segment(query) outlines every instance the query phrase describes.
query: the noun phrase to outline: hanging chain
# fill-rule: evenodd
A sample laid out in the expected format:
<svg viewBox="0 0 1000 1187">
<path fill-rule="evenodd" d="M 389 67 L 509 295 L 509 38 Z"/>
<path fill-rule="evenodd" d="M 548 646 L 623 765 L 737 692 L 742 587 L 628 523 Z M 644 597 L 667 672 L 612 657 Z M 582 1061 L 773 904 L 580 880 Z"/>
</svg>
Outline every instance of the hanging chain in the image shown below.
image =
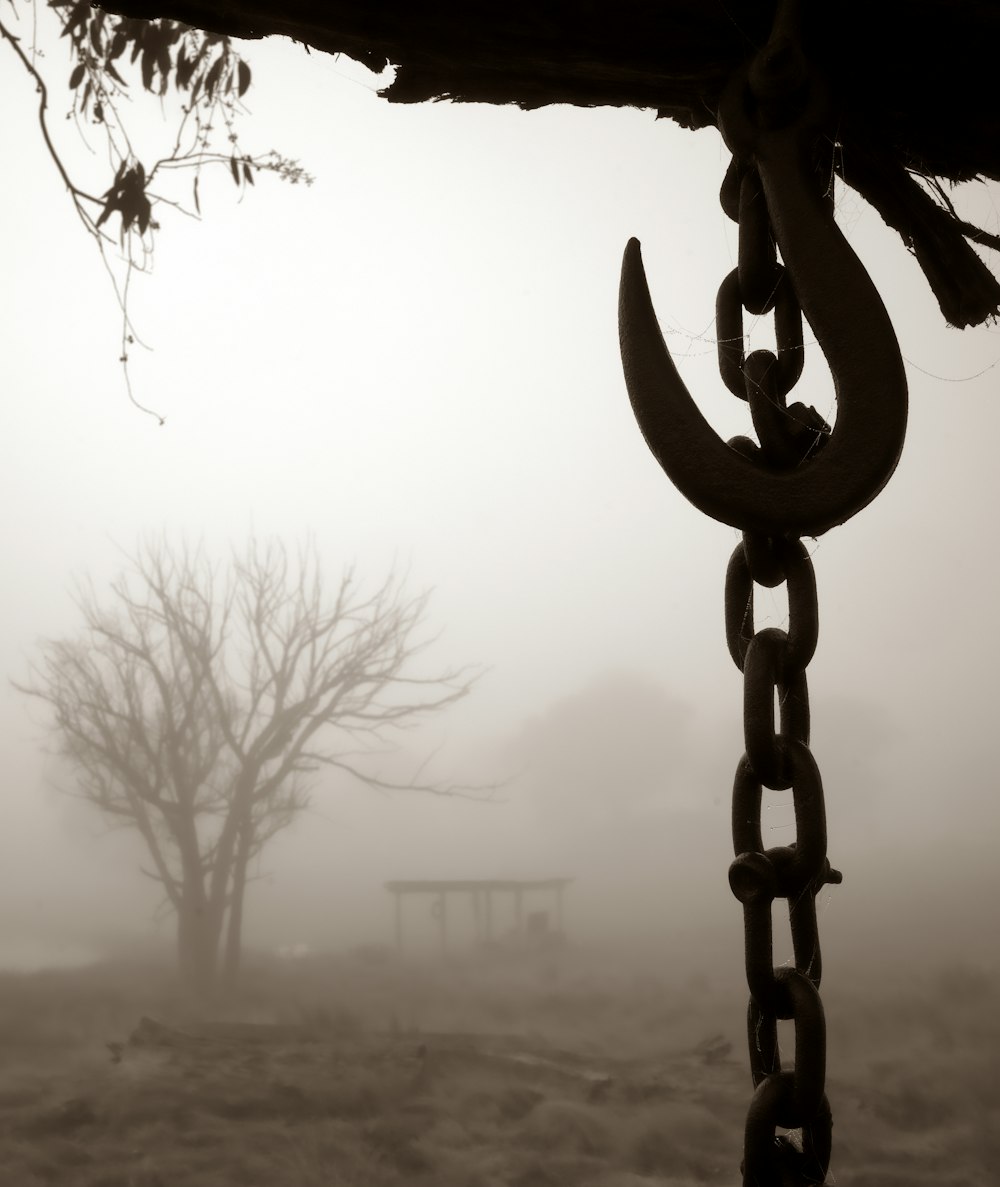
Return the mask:
<svg viewBox="0 0 1000 1187">
<path fill-rule="evenodd" d="M 744 676 L 744 726 L 746 751 L 738 766 L 733 789 L 732 823 L 735 858 L 729 870 L 729 884 L 744 910 L 746 975 L 750 992 L 747 1022 L 750 1063 L 755 1092 L 746 1121 L 743 1170 L 745 1187 L 823 1183 L 830 1160 L 832 1119 L 825 1092 L 826 1022 L 818 991 L 822 972 L 815 899 L 824 884 L 842 881 L 828 863 L 823 784 L 809 747 L 810 717 L 806 670 L 818 642 L 816 579 L 810 558 L 800 538 L 745 531 L 729 563 L 725 588 L 726 635 L 730 654 Z M 729 444 L 774 470 L 790 469 L 822 449 L 831 431 L 814 409 L 786 401 L 802 370 L 802 315 L 788 275 L 778 260 L 758 172 L 734 158 L 722 190 L 722 209 L 739 224 L 739 264 L 721 284 L 717 304 L 720 373 L 731 393 L 748 402 L 760 445 L 741 437 Z M 796 842 L 764 849 L 761 816 L 764 788 L 793 791 Z M 754 585 L 772 588 L 787 585 L 789 629 L 754 629 Z M 775 899 L 786 899 L 795 967 L 773 968 L 772 906 Z M 744 310 L 755 317 L 774 311 L 777 351 L 744 352 Z M 783 1071 L 778 1044 L 778 1020 L 793 1020 L 795 1044 L 794 1067 Z M 799 1131 L 801 1136 L 776 1135 L 776 1128 Z M 775 729 L 775 696 L 780 720 Z"/>
<path fill-rule="evenodd" d="M 817 646 L 818 616 L 814 570 L 803 541 L 846 521 L 876 498 L 897 465 L 905 438 L 907 399 L 905 372 L 891 321 L 867 272 L 836 225 L 819 157 L 836 120 L 829 85 L 810 66 L 799 44 L 799 0 L 778 0 L 770 39 L 729 81 L 719 101 L 718 125 L 734 159 L 721 190 L 722 209 L 739 224 L 739 265 L 721 284 L 717 302 L 720 372 L 729 391 L 747 402 L 759 443 L 742 436 L 724 443 L 710 428 L 688 391 L 661 336 L 636 239 L 625 247 L 619 296 L 619 333 L 626 386 L 639 427 L 653 455 L 679 491 L 704 513 L 743 532 L 726 577 L 725 614 L 728 649 L 744 677 L 745 752 L 734 779 L 732 818 L 734 852 L 728 880 L 744 911 L 750 1066 L 755 1089 L 745 1125 L 743 1187 L 802 1187 L 825 1182 L 830 1160 L 832 1121 L 825 1090 L 826 1026 L 818 989 L 822 974 L 815 899 L 824 885 L 842 880 L 829 865 L 822 780 L 809 747 L 810 717 L 806 671 Z M 832 431 L 815 409 L 788 401 L 803 364 L 803 315 L 807 318 L 835 381 L 838 421 Z M 765 789 L 792 791 L 796 835 L 793 844 L 764 848 L 761 819 Z M 754 587 L 788 587 L 788 630 L 754 628 Z M 773 313 L 777 351 L 745 351 L 744 317 Z M 774 968 L 774 899 L 786 900 L 793 957 L 790 967 Z M 779 1053 L 778 1021 L 793 1022 L 795 1059 L 786 1070 Z"/>
</svg>

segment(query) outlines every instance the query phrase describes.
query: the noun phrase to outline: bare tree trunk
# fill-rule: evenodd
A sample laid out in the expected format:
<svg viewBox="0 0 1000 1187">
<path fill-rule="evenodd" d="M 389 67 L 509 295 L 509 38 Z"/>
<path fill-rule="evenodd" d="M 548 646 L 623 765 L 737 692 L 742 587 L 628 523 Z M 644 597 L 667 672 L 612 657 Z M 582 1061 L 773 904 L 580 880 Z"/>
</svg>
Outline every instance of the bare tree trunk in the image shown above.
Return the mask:
<svg viewBox="0 0 1000 1187">
<path fill-rule="evenodd" d="M 210 996 L 215 987 L 217 965 L 218 929 L 213 926 L 210 914 L 200 896 L 184 894 L 178 913 L 178 955 L 180 975 L 184 986 L 198 997 L 203 998 Z"/>
<path fill-rule="evenodd" d="M 248 812 L 241 824 L 233 867 L 232 883 L 225 946 L 223 974 L 223 982 L 227 992 L 234 992 L 239 976 L 242 946 L 242 925 L 244 901 L 251 844 L 252 830 Z"/>
<path fill-rule="evenodd" d="M 181 979 L 184 986 L 198 998 L 204 999 L 210 997 L 217 987 L 219 941 L 222 928 L 222 911 L 206 894 L 197 847 L 190 846 L 184 862 L 184 881 L 178 906 L 178 956 Z"/>
</svg>

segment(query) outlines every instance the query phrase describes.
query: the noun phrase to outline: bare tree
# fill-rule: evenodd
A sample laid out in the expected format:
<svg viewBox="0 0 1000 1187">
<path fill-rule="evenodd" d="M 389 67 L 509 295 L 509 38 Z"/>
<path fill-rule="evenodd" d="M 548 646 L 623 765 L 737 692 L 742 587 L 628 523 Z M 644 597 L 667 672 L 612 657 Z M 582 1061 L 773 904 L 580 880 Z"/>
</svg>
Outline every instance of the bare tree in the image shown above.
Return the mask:
<svg viewBox="0 0 1000 1187">
<path fill-rule="evenodd" d="M 429 595 L 409 596 L 393 574 L 371 595 L 361 591 L 350 568 L 328 597 L 315 548 L 307 546 L 291 558 L 284 544 L 251 542 L 221 575 L 200 549 L 171 549 L 162 541 L 143 545 L 130 558 L 130 569 L 112 583 L 110 604 L 101 606 L 90 583 L 77 596 L 85 627 L 77 639 L 44 641 L 30 683 L 18 687 L 50 705 L 61 752 L 76 770 L 78 794 L 116 821 L 139 831 L 148 850 L 152 868 L 144 871 L 161 883 L 178 920 L 178 958 L 183 980 L 198 993 L 209 992 L 221 977 L 232 986 L 239 968 L 245 890 L 251 862 L 275 834 L 289 825 L 308 804 L 311 779 L 323 767 L 336 767 L 371 785 L 458 794 L 468 789 L 413 780 L 402 783 L 385 780 L 370 768 L 373 753 L 384 750 L 389 730 L 407 727 L 467 695 L 475 677 L 466 669 L 425 677 L 411 673 L 412 662 L 427 643 L 418 639 Z"/>
</svg>

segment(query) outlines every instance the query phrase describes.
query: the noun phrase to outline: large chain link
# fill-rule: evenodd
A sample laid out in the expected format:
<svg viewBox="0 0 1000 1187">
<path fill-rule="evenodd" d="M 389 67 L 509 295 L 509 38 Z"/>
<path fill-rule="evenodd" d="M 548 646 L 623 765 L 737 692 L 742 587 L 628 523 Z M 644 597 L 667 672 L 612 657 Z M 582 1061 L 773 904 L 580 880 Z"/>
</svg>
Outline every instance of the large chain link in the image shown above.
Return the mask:
<svg viewBox="0 0 1000 1187">
<path fill-rule="evenodd" d="M 732 805 L 734 859 L 729 872 L 730 885 L 744 912 L 746 973 L 750 994 L 747 1023 L 750 1063 L 755 1092 L 747 1117 L 743 1165 L 744 1187 L 823 1183 L 830 1160 L 832 1119 L 825 1091 L 826 1030 L 819 988 L 822 973 L 815 898 L 824 884 L 842 880 L 829 865 L 822 780 L 809 747 L 810 716 L 806 669 L 817 647 L 818 619 L 815 577 L 809 554 L 799 538 L 745 532 L 728 565 L 725 592 L 726 635 L 730 654 L 744 676 L 744 726 L 746 751 L 736 771 Z M 760 445 L 744 437 L 729 443 L 774 469 L 794 467 L 821 448 L 830 429 L 812 408 L 786 402 L 801 373 L 803 349 L 802 314 L 789 278 L 778 259 L 757 171 L 734 159 L 721 192 L 723 210 L 739 224 L 739 266 L 721 283 L 717 303 L 720 372 L 731 393 L 748 402 Z M 763 789 L 792 791 L 797 839 L 790 845 L 764 848 L 761 821 Z M 787 585 L 789 629 L 754 630 L 754 585 L 772 588 Z M 772 910 L 774 899 L 787 899 L 794 967 L 774 968 Z M 774 311 L 777 351 L 744 352 L 744 312 L 759 316 Z M 778 1043 L 778 1020 L 794 1023 L 795 1059 L 791 1070 L 783 1070 Z M 801 1134 L 776 1136 L 779 1128 Z M 775 697 L 780 719 L 775 727 Z"/>
</svg>

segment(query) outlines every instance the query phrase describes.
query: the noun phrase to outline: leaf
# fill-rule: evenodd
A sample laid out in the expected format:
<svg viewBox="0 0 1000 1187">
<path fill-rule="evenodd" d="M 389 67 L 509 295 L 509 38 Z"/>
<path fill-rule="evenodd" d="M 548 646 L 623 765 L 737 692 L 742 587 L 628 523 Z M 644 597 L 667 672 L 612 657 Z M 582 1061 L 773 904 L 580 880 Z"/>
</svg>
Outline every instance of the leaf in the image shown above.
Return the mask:
<svg viewBox="0 0 1000 1187">
<path fill-rule="evenodd" d="M 105 64 L 105 70 L 109 76 L 122 86 L 126 86 L 128 85 L 109 60 Z"/>
<path fill-rule="evenodd" d="M 70 75 L 69 84 L 70 89 L 76 89 L 82 80 L 85 72 L 85 67 L 84 63 L 78 63 Z"/>
<path fill-rule="evenodd" d="M 153 91 L 153 80 L 156 64 L 155 52 L 149 48 L 145 48 L 142 54 L 141 70 L 144 88 L 148 91 Z"/>
<path fill-rule="evenodd" d="M 128 39 L 123 29 L 119 26 L 114 35 L 108 58 L 109 63 L 121 56 L 128 44 Z M 108 66 L 109 71 L 111 66 Z"/>
<path fill-rule="evenodd" d="M 193 198 L 196 211 L 199 215 L 201 214 L 198 189 L 199 185 L 199 176 L 196 174 L 193 185 Z"/>
<path fill-rule="evenodd" d="M 127 161 L 123 158 L 116 172 L 112 186 L 105 192 L 104 197 L 108 197 L 118 190 L 124 177 L 127 166 Z"/>
<path fill-rule="evenodd" d="M 231 158 L 231 170 L 235 184 L 239 187 L 240 181 L 240 173 L 237 161 L 234 154 Z"/>
<path fill-rule="evenodd" d="M 251 69 L 245 61 L 240 60 L 238 64 L 238 94 L 241 99 L 246 92 L 250 85 L 251 79 Z"/>
<path fill-rule="evenodd" d="M 255 185 L 250 165 L 248 161 L 244 161 L 243 166 L 243 175 L 246 182 L 251 185 Z"/>
<path fill-rule="evenodd" d="M 223 58 L 219 57 L 211 67 L 205 80 L 205 90 L 209 97 L 211 97 L 220 78 L 223 64 Z"/>
<path fill-rule="evenodd" d="M 119 207 L 119 203 L 117 195 L 112 195 L 106 203 L 101 214 L 96 221 L 95 226 L 98 228 L 110 217 L 111 213 Z"/>
<path fill-rule="evenodd" d="M 90 25 L 90 41 L 96 53 L 100 55 L 103 53 L 102 44 L 102 26 L 105 13 L 97 9 L 97 15 Z"/>
<path fill-rule="evenodd" d="M 79 0 L 69 18 L 61 36 L 67 36 L 72 34 L 87 18 L 91 11 L 90 0 Z"/>
<path fill-rule="evenodd" d="M 173 21 L 167 20 L 163 20 L 160 25 L 162 41 L 163 46 L 168 50 L 180 40 L 185 30 L 181 25 Z"/>
<path fill-rule="evenodd" d="M 180 89 L 186 88 L 190 80 L 194 67 L 194 63 L 189 61 L 182 44 L 177 54 L 175 73 L 175 80 L 176 86 Z"/>
<path fill-rule="evenodd" d="M 169 81 L 169 76 L 171 68 L 171 61 L 169 49 L 169 38 L 164 37 L 161 41 L 157 54 L 157 65 L 161 74 L 161 94 L 165 94 Z"/>
</svg>

